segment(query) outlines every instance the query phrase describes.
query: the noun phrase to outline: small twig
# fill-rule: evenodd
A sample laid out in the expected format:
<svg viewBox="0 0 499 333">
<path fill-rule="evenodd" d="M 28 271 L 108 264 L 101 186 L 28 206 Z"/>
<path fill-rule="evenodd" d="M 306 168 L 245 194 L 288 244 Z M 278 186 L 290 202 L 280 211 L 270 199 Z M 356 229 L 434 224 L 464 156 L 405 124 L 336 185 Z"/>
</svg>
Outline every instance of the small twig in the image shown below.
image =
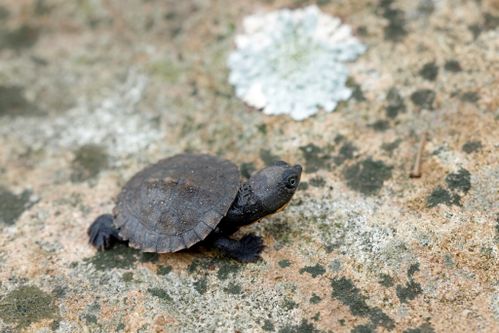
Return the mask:
<svg viewBox="0 0 499 333">
<path fill-rule="evenodd" d="M 409 175 L 411 179 L 412 178 L 417 178 L 421 177 L 422 153 L 423 154 L 425 143 L 426 145 L 426 136 L 427 136 L 426 132 L 424 132 L 421 137 L 413 168 Z"/>
</svg>

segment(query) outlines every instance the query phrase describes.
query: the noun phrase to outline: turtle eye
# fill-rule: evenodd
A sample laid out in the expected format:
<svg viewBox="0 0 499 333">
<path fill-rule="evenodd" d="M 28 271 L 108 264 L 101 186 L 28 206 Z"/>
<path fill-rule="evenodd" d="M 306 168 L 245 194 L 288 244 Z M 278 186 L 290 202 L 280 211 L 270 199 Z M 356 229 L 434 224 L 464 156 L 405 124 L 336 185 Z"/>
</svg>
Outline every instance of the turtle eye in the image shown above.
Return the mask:
<svg viewBox="0 0 499 333">
<path fill-rule="evenodd" d="M 290 189 L 291 189 L 295 188 L 297 184 L 297 180 L 296 177 L 292 176 L 288 178 L 286 183 L 286 187 Z"/>
</svg>

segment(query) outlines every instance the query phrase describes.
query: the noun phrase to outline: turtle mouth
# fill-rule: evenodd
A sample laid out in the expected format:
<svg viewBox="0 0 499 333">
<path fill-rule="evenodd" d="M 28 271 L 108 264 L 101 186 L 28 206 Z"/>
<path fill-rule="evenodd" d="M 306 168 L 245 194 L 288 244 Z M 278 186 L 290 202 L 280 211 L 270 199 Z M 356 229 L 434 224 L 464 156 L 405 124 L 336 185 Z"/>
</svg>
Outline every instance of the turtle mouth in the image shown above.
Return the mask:
<svg viewBox="0 0 499 333">
<path fill-rule="evenodd" d="M 289 205 L 289 201 L 283 205 L 274 212 L 274 214 L 282 211 Z"/>
</svg>

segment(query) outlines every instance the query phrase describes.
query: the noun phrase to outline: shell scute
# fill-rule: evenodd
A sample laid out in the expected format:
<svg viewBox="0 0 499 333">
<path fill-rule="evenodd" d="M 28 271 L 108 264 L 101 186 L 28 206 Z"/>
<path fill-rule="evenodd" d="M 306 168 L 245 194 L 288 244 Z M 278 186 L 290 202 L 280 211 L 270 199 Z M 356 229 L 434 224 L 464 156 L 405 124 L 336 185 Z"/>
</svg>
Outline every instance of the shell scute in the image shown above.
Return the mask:
<svg viewBox="0 0 499 333">
<path fill-rule="evenodd" d="M 225 215 L 236 196 L 239 186 L 239 172 L 237 166 L 231 162 L 211 155 L 181 154 L 162 160 L 138 172 L 124 187 L 118 198 L 115 210 L 115 224 L 120 230 L 120 235 L 134 247 L 151 252 L 174 252 L 192 246 L 207 237 Z"/>
</svg>

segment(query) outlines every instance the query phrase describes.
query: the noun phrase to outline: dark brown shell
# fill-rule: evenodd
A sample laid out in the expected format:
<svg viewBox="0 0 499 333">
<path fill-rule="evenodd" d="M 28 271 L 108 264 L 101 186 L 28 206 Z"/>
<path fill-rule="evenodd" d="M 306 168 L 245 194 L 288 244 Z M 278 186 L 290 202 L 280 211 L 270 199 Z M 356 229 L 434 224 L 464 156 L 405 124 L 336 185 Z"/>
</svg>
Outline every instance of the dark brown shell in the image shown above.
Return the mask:
<svg viewBox="0 0 499 333">
<path fill-rule="evenodd" d="M 239 186 L 239 174 L 238 167 L 231 162 L 209 155 L 181 154 L 160 161 L 138 172 L 124 187 L 118 198 L 115 210 L 114 224 L 120 229 L 120 236 L 127 240 L 132 247 L 138 248 L 146 252 L 156 252 L 160 253 L 173 252 L 187 248 L 206 238 L 226 214 L 237 194 Z"/>
</svg>

